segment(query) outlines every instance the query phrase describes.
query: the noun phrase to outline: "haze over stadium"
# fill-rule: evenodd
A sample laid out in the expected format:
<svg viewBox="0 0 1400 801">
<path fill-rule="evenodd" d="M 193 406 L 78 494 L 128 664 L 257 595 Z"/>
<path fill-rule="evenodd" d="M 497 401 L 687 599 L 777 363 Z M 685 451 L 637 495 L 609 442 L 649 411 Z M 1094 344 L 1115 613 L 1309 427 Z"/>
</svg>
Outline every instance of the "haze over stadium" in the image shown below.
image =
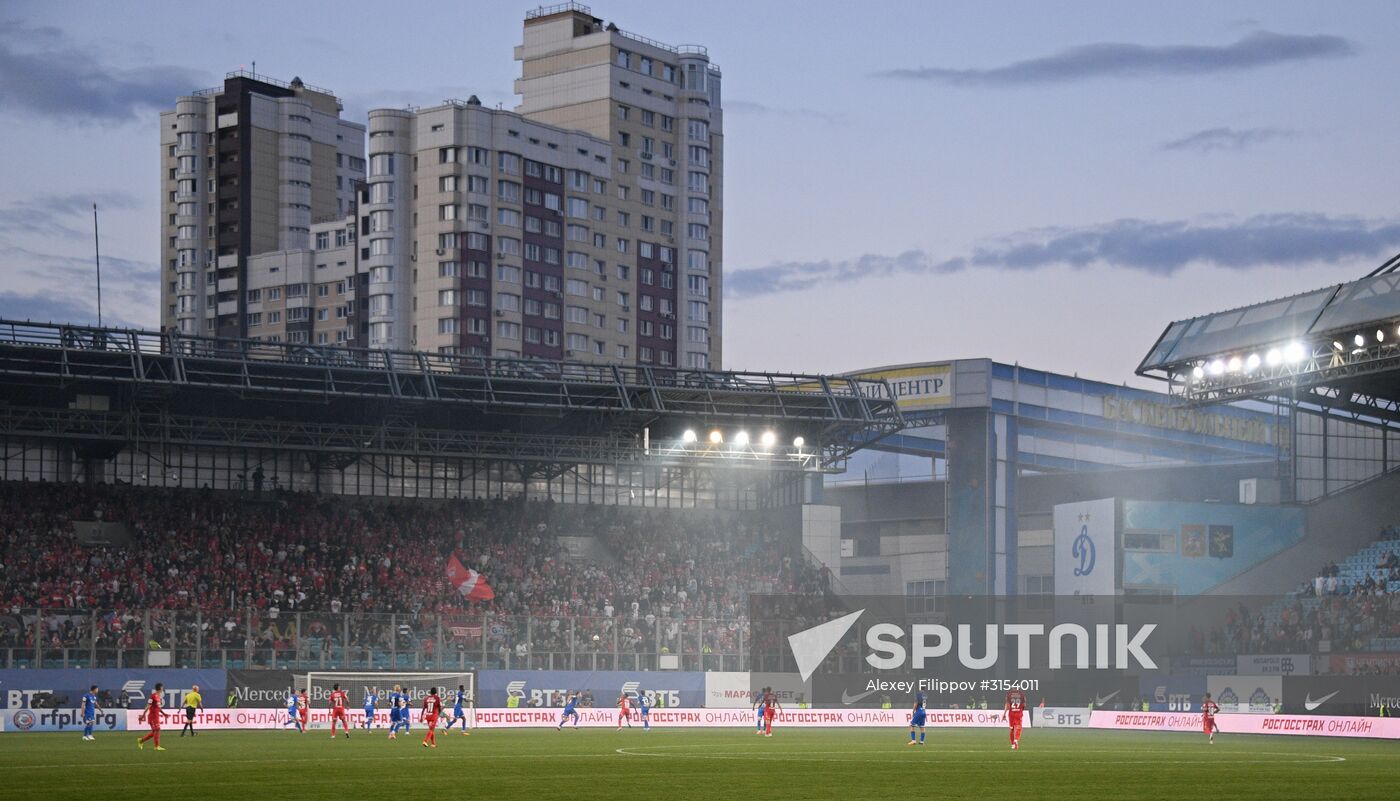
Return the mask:
<svg viewBox="0 0 1400 801">
<path fill-rule="evenodd" d="M 1239 797 L 1395 798 L 1400 659 L 1400 230 L 1386 200 L 1391 178 L 1389 5 L 1120 7 L 731 6 L 427 4 L 421 7 L 95 6 L 83 13 L 20 1 L 0 23 L 0 116 L 11 122 L 0 185 L 0 736 L 1 798 L 332 797 L 390 791 L 405 797 L 879 798 L 933 792 L 946 797 L 1182 798 L 1212 787 Z"/>
</svg>

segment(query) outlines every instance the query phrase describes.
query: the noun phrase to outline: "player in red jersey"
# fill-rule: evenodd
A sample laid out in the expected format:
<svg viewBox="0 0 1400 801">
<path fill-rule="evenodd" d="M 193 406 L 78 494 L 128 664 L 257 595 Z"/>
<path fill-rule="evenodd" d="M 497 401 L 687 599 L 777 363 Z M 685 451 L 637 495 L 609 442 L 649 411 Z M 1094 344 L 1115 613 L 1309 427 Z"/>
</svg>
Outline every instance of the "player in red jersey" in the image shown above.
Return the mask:
<svg viewBox="0 0 1400 801">
<path fill-rule="evenodd" d="M 423 703 L 422 712 L 424 721 L 428 729 L 423 742 L 424 747 L 436 748 L 435 731 L 442 707 L 437 688 L 432 688 Z"/>
<path fill-rule="evenodd" d="M 1010 741 L 1012 750 L 1018 750 L 1023 724 L 1023 717 L 1026 707 L 1026 698 L 1024 692 L 1018 689 L 1013 689 L 1006 694 L 1004 708 L 1009 728 Z"/>
<path fill-rule="evenodd" d="M 339 721 L 348 740 L 350 733 L 347 712 L 348 697 L 340 688 L 338 683 L 333 685 L 333 690 L 329 697 L 331 712 L 331 739 L 336 737 L 336 723 Z"/>
<path fill-rule="evenodd" d="M 160 744 L 160 732 L 163 714 L 162 709 L 163 683 L 156 683 L 143 711 L 138 718 L 138 722 L 143 722 L 149 725 L 151 731 L 147 734 L 138 739 L 138 748 L 143 749 L 146 741 L 153 739 L 156 751 L 166 751 Z"/>
<path fill-rule="evenodd" d="M 618 717 L 617 728 L 620 732 L 624 720 L 629 728 L 632 726 L 631 717 L 631 707 L 630 700 L 627 694 L 623 691 L 620 695 L 617 701 L 618 707 Z"/>
<path fill-rule="evenodd" d="M 309 723 L 309 711 L 310 705 L 307 691 L 304 689 L 299 692 L 297 700 L 298 706 L 298 714 L 300 721 L 300 733 L 305 733 Z"/>
<path fill-rule="evenodd" d="M 1209 738 L 1208 743 L 1213 744 L 1214 736 L 1219 730 L 1214 716 L 1220 711 L 1219 705 L 1213 701 L 1210 693 L 1206 693 L 1202 701 L 1203 729 Z"/>
<path fill-rule="evenodd" d="M 765 693 L 764 700 L 764 722 L 765 728 L 764 735 L 768 737 L 772 737 L 772 725 L 777 712 L 781 710 L 781 706 L 778 701 L 777 694 L 770 689 Z"/>
</svg>

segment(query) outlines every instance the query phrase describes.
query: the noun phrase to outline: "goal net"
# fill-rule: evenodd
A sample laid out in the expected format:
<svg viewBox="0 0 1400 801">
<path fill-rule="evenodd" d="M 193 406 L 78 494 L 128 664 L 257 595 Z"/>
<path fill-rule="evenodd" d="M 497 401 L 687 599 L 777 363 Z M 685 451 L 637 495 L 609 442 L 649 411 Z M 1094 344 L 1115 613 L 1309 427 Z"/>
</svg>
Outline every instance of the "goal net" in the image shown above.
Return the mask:
<svg viewBox="0 0 1400 801">
<path fill-rule="evenodd" d="M 329 696 L 337 683 L 347 696 L 351 720 L 356 725 L 362 725 L 368 698 L 375 699 L 374 727 L 387 727 L 392 694 L 396 685 L 409 697 L 415 726 L 425 697 L 436 687 L 442 700 L 444 721 L 452 712 L 458 687 L 464 692 L 463 708 L 469 726 L 475 725 L 475 672 L 345 672 L 310 672 L 297 682 L 300 688 L 306 688 L 315 721 L 318 725 L 329 705 Z"/>
</svg>

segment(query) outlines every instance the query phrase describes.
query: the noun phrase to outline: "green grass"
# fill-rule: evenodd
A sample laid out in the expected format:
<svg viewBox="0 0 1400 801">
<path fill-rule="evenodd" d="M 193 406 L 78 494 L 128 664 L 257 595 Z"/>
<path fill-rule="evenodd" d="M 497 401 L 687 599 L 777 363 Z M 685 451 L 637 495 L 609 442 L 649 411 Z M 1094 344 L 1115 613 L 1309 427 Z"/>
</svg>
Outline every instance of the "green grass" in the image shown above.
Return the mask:
<svg viewBox="0 0 1400 801">
<path fill-rule="evenodd" d="M 400 801 L 407 799 L 530 799 L 639 799 L 643 801 L 809 799 L 900 801 L 904 799 L 1192 799 L 1395 799 L 1400 797 L 1400 743 L 1299 737 L 1222 736 L 1210 747 L 1202 735 L 1027 729 L 1020 752 L 1010 752 L 1004 730 L 930 730 L 926 747 L 908 747 L 906 730 L 778 730 L 772 738 L 755 737 L 750 731 L 658 730 L 498 730 L 440 736 L 436 751 L 420 748 L 422 730 L 390 743 L 381 732 L 332 741 L 324 730 L 304 735 L 274 731 L 208 731 L 195 739 L 163 736 L 166 752 L 137 751 L 137 733 L 106 733 L 90 744 L 73 734 L 8 734 L 0 736 L 0 799 L 139 799 Z"/>
</svg>

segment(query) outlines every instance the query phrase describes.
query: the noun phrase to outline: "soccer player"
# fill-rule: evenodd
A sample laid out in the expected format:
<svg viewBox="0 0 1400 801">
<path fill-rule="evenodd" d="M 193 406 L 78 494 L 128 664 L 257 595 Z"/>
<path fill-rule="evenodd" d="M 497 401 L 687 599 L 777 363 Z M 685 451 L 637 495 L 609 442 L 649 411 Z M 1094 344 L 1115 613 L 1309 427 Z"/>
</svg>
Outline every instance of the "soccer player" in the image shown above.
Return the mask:
<svg viewBox="0 0 1400 801">
<path fill-rule="evenodd" d="M 310 704 L 307 690 L 304 689 L 300 691 L 297 700 L 297 704 L 299 719 L 299 726 L 300 732 L 304 734 L 309 724 L 309 714 Z"/>
<path fill-rule="evenodd" d="M 396 739 L 396 733 L 399 727 L 400 721 L 400 702 L 401 686 L 396 684 L 393 688 L 389 695 L 390 714 L 390 731 L 387 739 Z"/>
<path fill-rule="evenodd" d="M 282 727 L 284 731 L 288 726 L 292 726 L 301 731 L 301 725 L 298 713 L 298 697 L 294 690 L 289 688 L 286 700 L 286 709 L 288 717 Z"/>
<path fill-rule="evenodd" d="M 629 729 L 632 725 L 630 711 L 630 703 L 629 696 L 624 692 L 618 697 L 618 718 L 617 729 L 620 731 L 625 720 Z"/>
<path fill-rule="evenodd" d="M 1024 692 L 1018 689 L 1008 691 L 1005 698 L 1004 709 L 1009 727 L 1011 750 L 1018 750 L 1022 729 L 1024 712 L 1026 708 L 1026 698 Z"/>
<path fill-rule="evenodd" d="M 1202 703 L 1203 725 L 1204 732 L 1208 735 L 1208 743 L 1213 744 L 1214 736 L 1219 730 L 1214 716 L 1220 711 L 1219 705 L 1213 701 L 1210 693 L 1205 693 Z"/>
<path fill-rule="evenodd" d="M 97 695 L 98 685 L 94 684 L 82 698 L 82 705 L 84 728 L 83 741 L 95 741 L 94 732 L 96 714 L 101 711 Z"/>
<path fill-rule="evenodd" d="M 150 728 L 150 732 L 138 739 L 138 748 L 143 750 L 146 741 L 153 739 L 156 751 L 166 751 L 160 744 L 160 733 L 162 718 L 163 683 L 157 682 L 142 713 L 138 718 L 138 723 L 146 723 Z"/>
<path fill-rule="evenodd" d="M 781 710 L 781 706 L 777 699 L 777 695 L 770 687 L 765 694 L 764 701 L 764 736 L 772 737 L 772 725 L 777 712 Z"/>
<path fill-rule="evenodd" d="M 914 729 L 918 729 L 917 745 L 923 745 L 925 741 L 925 728 L 926 720 L 925 697 L 924 692 L 918 692 L 912 710 L 909 734 L 910 738 L 908 745 L 915 745 L 916 741 Z"/>
<path fill-rule="evenodd" d="M 340 689 L 340 685 L 337 683 L 333 685 L 333 690 L 329 697 L 331 712 L 331 739 L 336 737 L 336 723 L 339 721 L 347 739 L 351 736 L 346 706 L 348 702 L 348 696 Z"/>
<path fill-rule="evenodd" d="M 399 694 L 400 713 L 399 720 L 400 729 L 406 733 L 410 731 L 412 714 L 411 703 L 411 692 L 407 689 L 403 689 Z"/>
<path fill-rule="evenodd" d="M 566 704 L 563 710 L 560 721 L 557 726 L 557 730 L 561 730 L 567 721 L 572 717 L 574 729 L 578 728 L 579 714 L 576 708 L 579 698 L 578 694 L 575 692 L 566 696 Z"/>
<path fill-rule="evenodd" d="M 650 731 L 649 717 L 650 707 L 650 700 L 644 690 L 638 690 L 637 697 L 637 702 L 644 731 Z"/>
<path fill-rule="evenodd" d="M 424 699 L 422 711 L 424 720 L 428 729 L 422 744 L 426 747 L 436 748 L 435 731 L 439 715 L 442 709 L 442 704 L 438 694 L 438 690 L 435 686 L 430 691 L 428 696 Z"/>
<path fill-rule="evenodd" d="M 454 702 L 453 708 L 444 727 L 445 731 L 449 730 L 453 724 L 459 721 L 461 722 L 461 727 L 463 735 L 469 735 L 470 733 L 467 729 L 467 721 L 464 711 L 464 704 L 466 696 L 464 685 L 459 685 L 453 696 Z"/>
<path fill-rule="evenodd" d="M 185 713 L 185 721 L 180 734 L 182 738 L 188 730 L 191 737 L 195 736 L 194 723 L 197 712 L 203 710 L 202 698 L 198 685 L 192 685 L 191 689 L 184 696 L 182 705 Z"/>
<path fill-rule="evenodd" d="M 365 692 L 364 705 L 365 718 L 364 727 L 367 730 L 371 730 L 377 705 L 378 691 L 376 687 L 368 687 Z"/>
<path fill-rule="evenodd" d="M 759 735 L 763 734 L 765 710 L 764 702 L 769 688 L 765 687 L 755 695 L 754 708 L 756 712 L 756 729 L 755 733 Z"/>
</svg>

